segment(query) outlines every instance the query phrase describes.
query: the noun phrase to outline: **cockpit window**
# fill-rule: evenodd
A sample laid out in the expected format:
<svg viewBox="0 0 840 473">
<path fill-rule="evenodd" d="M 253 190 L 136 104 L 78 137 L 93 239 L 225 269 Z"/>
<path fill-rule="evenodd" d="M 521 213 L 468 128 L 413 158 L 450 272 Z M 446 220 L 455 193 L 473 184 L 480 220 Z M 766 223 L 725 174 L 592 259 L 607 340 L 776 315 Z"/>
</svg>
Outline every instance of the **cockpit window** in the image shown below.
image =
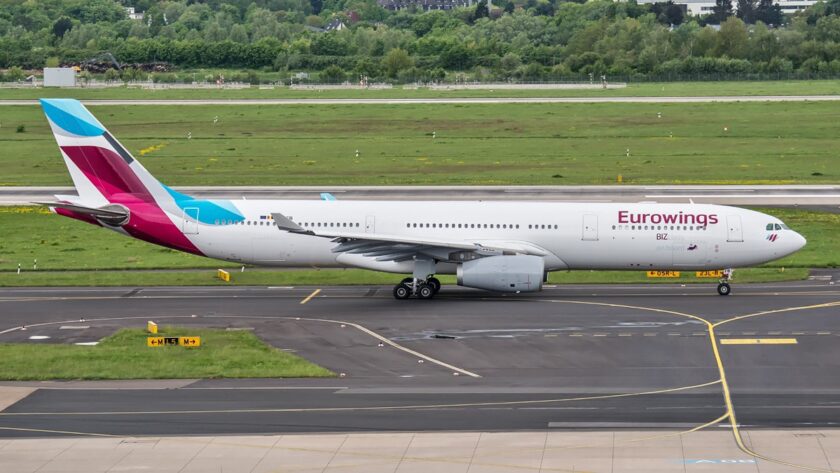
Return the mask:
<svg viewBox="0 0 840 473">
<path fill-rule="evenodd" d="M 774 225 L 773 223 L 769 223 L 768 225 L 767 223 L 766 230 L 768 231 L 772 231 L 774 229 Z"/>
<path fill-rule="evenodd" d="M 790 230 L 790 228 L 786 225 L 782 223 L 781 226 L 782 229 L 786 230 Z"/>
<path fill-rule="evenodd" d="M 781 230 L 782 228 L 782 227 L 779 223 L 775 224 L 775 230 Z"/>
</svg>

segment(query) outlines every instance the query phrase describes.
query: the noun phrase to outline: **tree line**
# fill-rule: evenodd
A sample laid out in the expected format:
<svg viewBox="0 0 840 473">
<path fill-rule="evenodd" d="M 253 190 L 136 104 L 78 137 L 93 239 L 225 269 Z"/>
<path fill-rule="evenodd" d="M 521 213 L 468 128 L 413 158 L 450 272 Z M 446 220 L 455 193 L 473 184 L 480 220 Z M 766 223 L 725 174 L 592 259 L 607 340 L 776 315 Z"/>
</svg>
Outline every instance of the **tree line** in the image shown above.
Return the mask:
<svg viewBox="0 0 840 473">
<path fill-rule="evenodd" d="M 729 74 L 840 74 L 840 0 L 824 2 L 787 16 L 770 0 L 737 0 L 735 9 L 729 0 L 718 0 L 713 13 L 702 17 L 685 16 L 681 7 L 672 3 L 641 4 L 598 0 L 581 3 L 552 0 L 502 0 L 449 11 L 406 10 L 393 13 L 380 7 L 374 0 L 245 0 L 175 1 L 131 0 L 123 4 L 110 0 L 4 0 L 0 15 L 0 67 L 38 68 L 48 64 L 83 61 L 107 50 L 124 63 L 167 62 L 181 68 L 241 68 L 265 71 L 319 71 L 322 80 L 337 81 L 365 76 L 372 80 L 433 81 L 455 76 L 481 80 L 559 80 L 574 76 L 601 75 L 639 78 L 675 75 Z M 132 6 L 146 14 L 142 20 L 128 20 L 123 6 Z M 326 32 L 324 27 L 337 18 L 347 28 Z"/>
</svg>

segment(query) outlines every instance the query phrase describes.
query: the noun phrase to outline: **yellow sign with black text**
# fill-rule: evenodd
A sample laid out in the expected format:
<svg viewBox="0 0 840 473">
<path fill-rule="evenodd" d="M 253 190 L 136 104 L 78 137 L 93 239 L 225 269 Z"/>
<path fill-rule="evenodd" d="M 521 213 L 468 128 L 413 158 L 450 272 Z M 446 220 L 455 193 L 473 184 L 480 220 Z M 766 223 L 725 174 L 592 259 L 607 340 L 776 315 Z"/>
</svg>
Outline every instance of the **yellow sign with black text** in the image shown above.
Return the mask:
<svg viewBox="0 0 840 473">
<path fill-rule="evenodd" d="M 150 347 L 174 346 L 197 347 L 201 346 L 201 341 L 200 337 L 147 337 L 147 346 Z"/>
<path fill-rule="evenodd" d="M 179 345 L 187 347 L 198 347 L 201 345 L 201 341 L 200 337 L 179 337 Z"/>
<path fill-rule="evenodd" d="M 647 271 L 647 278 L 680 278 L 680 272 L 678 271 Z"/>
<path fill-rule="evenodd" d="M 698 271 L 695 273 L 697 278 L 712 278 L 719 279 L 723 278 L 724 274 L 723 270 L 712 270 L 710 271 Z"/>
</svg>

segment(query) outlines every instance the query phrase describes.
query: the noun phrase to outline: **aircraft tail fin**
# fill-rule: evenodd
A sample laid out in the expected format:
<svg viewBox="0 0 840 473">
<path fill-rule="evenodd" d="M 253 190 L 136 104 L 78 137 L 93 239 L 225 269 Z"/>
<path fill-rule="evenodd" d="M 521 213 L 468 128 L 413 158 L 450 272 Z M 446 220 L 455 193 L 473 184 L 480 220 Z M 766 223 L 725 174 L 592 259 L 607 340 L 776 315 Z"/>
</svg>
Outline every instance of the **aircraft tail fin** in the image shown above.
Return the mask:
<svg viewBox="0 0 840 473">
<path fill-rule="evenodd" d="M 95 206 L 108 205 L 118 195 L 130 195 L 135 198 L 149 202 L 153 200 L 152 195 L 167 197 L 161 185 L 108 131 L 79 101 L 72 99 L 41 99 L 40 102 L 51 128 L 81 201 L 88 205 Z"/>
</svg>

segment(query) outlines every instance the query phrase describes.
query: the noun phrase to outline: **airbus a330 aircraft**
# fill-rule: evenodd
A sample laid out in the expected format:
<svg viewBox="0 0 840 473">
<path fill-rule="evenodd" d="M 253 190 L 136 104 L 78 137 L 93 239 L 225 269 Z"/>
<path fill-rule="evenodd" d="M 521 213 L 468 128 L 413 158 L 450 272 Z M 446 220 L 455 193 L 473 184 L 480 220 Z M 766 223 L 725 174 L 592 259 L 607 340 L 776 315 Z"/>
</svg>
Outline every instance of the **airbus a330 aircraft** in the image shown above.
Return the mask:
<svg viewBox="0 0 840 473">
<path fill-rule="evenodd" d="M 46 203 L 54 212 L 155 244 L 216 259 L 265 266 L 331 268 L 351 267 L 412 275 L 393 287 L 396 299 L 432 298 L 441 287 L 434 274 L 457 274 L 458 285 L 500 292 L 527 292 L 540 291 L 548 271 L 573 269 L 650 270 L 707 270 L 758 265 L 791 254 L 804 246 L 807 240 L 774 217 L 754 211 L 718 205 L 641 203 L 637 204 L 599 203 L 481 202 L 444 201 L 434 202 L 340 201 L 330 200 L 201 200 L 179 193 L 156 180 L 105 128 L 79 101 L 68 99 L 42 99 L 42 106 L 79 195 L 55 196 L 59 201 Z M 731 289 L 726 280 L 721 280 L 717 292 L 727 296 Z"/>
</svg>

